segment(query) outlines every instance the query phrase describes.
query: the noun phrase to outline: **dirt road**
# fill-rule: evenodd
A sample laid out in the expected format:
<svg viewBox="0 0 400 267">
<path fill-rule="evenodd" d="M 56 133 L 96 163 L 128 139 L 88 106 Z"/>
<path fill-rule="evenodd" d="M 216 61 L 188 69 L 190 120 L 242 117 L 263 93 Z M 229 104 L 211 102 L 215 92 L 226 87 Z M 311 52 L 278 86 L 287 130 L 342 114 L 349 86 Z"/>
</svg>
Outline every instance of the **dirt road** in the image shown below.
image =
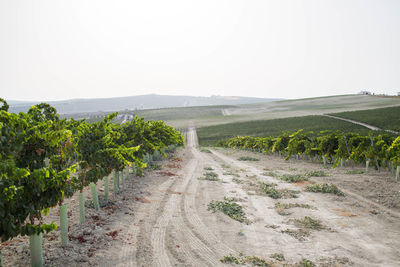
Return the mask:
<svg viewBox="0 0 400 267">
<path fill-rule="evenodd" d="M 46 266 L 234 266 L 233 262 L 221 263 L 223 257 L 233 255 L 226 261 L 242 260 L 249 266 L 263 260 L 276 266 L 304 266 L 300 262 L 312 261 L 317 266 L 399 266 L 400 258 L 400 187 L 387 173 L 371 171 L 367 174 L 347 174 L 347 169 L 322 169 L 320 164 L 297 160 L 285 161 L 281 158 L 248 152 L 220 149 L 198 150 L 196 133 L 193 127 L 188 130 L 186 148 L 162 163 L 162 169 L 149 172 L 143 177 L 132 177 L 122 192 L 111 198 L 113 204 L 98 211 L 88 208 L 87 225 L 80 226 L 76 198 L 70 200 L 71 213 L 70 222 L 72 238 L 68 247 L 62 248 L 59 244 L 59 231 L 44 236 L 44 252 Z M 3 249 L 6 266 L 26 266 L 28 262 L 27 238 L 14 240 Z M 236 203 L 242 207 L 249 224 L 237 221 L 219 211 L 215 212 L 208 210 L 210 201 L 224 201 L 229 204 Z M 306 192 L 305 185 L 316 182 L 335 183 L 347 196 Z M 285 174 L 304 174 L 310 171 L 318 171 L 325 173 L 327 177 L 311 177 L 309 181 L 291 184 L 277 178 Z M 274 199 L 266 195 L 259 187 L 263 184 L 271 184 L 286 197 Z M 219 180 L 215 181 L 200 179 L 207 172 L 217 173 Z M 259 161 L 238 161 L 242 156 L 255 158 Z M 57 220 L 57 212 L 53 211 L 50 219 Z M 85 192 L 88 199 L 91 193 Z"/>
<path fill-rule="evenodd" d="M 317 264 L 326 266 L 343 265 L 366 266 L 397 266 L 400 258 L 400 225 L 397 218 L 377 210 L 381 205 L 374 207 L 375 212 L 371 213 L 368 201 L 362 202 L 359 198 L 335 196 L 304 192 L 301 185 L 295 185 L 282 182 L 270 176 L 263 175 L 265 165 L 244 163 L 219 151 L 211 150 L 212 153 L 204 153 L 196 149 L 197 138 L 194 128 L 190 128 L 188 134 L 187 147 L 183 154 L 182 168 L 175 177 L 159 185 L 149 198 L 149 203 L 139 211 L 140 216 L 135 218 L 130 231 L 133 235 L 137 235 L 136 246 L 126 246 L 121 249 L 119 258 L 128 260 L 121 262 L 121 266 L 222 266 L 220 259 L 230 254 L 238 256 L 240 252 L 250 256 L 255 256 L 270 260 L 270 256 L 276 253 L 283 254 L 287 263 L 294 264 L 306 258 Z M 223 200 L 225 197 L 233 197 L 239 200 L 251 222 L 249 225 L 238 222 L 219 212 L 213 213 L 206 209 L 211 200 Z M 257 192 L 248 183 L 269 182 L 277 183 L 279 188 L 301 191 L 296 199 L 275 200 Z M 324 229 L 312 232 L 301 240 L 283 232 L 288 229 L 295 232 L 299 229 L 294 225 L 293 220 L 308 216 L 320 221 Z M 274 207 L 278 201 L 285 203 L 297 203 L 309 205 L 313 208 L 293 208 L 290 215 L 279 215 Z M 198 180 L 205 172 L 204 167 L 211 167 L 221 180 L 217 181 Z M 377 212 L 382 215 L 373 215 Z"/>
<path fill-rule="evenodd" d="M 325 114 L 323 116 L 329 117 L 332 118 L 349 122 L 355 124 L 363 126 L 367 128 L 375 131 L 379 130 L 383 130 L 380 128 L 366 123 L 353 120 L 339 117 Z M 385 130 L 383 131 L 389 132 L 395 134 L 400 134 L 399 132 L 391 130 Z"/>
</svg>

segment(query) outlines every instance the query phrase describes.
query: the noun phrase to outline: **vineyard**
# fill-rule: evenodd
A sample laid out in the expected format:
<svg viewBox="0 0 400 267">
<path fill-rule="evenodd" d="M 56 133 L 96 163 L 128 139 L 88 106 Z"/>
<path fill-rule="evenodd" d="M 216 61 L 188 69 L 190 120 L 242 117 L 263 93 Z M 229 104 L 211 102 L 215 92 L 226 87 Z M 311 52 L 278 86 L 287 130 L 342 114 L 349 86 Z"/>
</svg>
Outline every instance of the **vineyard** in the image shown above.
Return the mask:
<svg viewBox="0 0 400 267">
<path fill-rule="evenodd" d="M 142 118 L 136 117 L 132 120 L 122 125 L 113 123 L 116 113 L 109 115 L 102 120 L 91 124 L 83 120 L 72 120 L 61 119 L 54 108 L 45 103 L 33 106 L 28 112 L 16 114 L 8 112 L 8 103 L 0 98 L 0 129 L 1 133 L 0 148 L 0 230 L 1 243 L 18 236 L 30 235 L 31 262 L 32 266 L 42 266 L 41 235 L 57 229 L 56 223 L 45 224 L 42 219 L 52 207 L 59 206 L 60 212 L 61 243 L 65 246 L 68 242 L 67 208 L 63 201 L 79 191 L 80 223 L 85 224 L 85 209 L 82 192 L 84 188 L 90 186 L 93 196 L 94 207 L 99 210 L 99 205 L 96 187 L 96 183 L 101 179 L 105 179 L 108 186 L 109 175 L 113 174 L 114 183 L 113 192 L 117 194 L 129 169 L 134 170 L 136 174 L 141 175 L 142 171 L 152 159 L 152 155 L 165 155 L 165 148 L 184 144 L 182 135 L 161 121 L 146 121 Z M 106 201 L 110 190 L 106 187 L 104 192 Z M 0 252 L 0 267 L 2 257 Z"/>
<path fill-rule="evenodd" d="M 374 164 L 376 168 L 387 167 L 393 172 L 396 170 L 396 180 L 398 179 L 400 166 L 400 137 L 396 137 L 386 134 L 364 136 L 357 133 L 347 133 L 327 131 L 321 131 L 316 135 L 313 133 L 304 133 L 300 130 L 294 133 L 285 132 L 276 137 L 237 137 L 218 142 L 217 145 L 236 149 L 246 149 L 266 153 L 270 153 L 274 152 L 288 159 L 292 156 L 301 157 L 307 157 L 312 160 L 322 160 L 324 164 L 333 163 L 334 167 L 345 164 L 344 162 L 349 161 L 360 164 L 366 162 L 366 169 L 370 164 Z"/>
<path fill-rule="evenodd" d="M 336 116 L 344 118 L 358 121 L 373 125 L 385 130 L 389 130 L 400 131 L 400 106 L 394 106 L 396 107 L 391 107 L 375 109 L 363 110 L 347 112 L 335 113 L 329 114 Z"/>
<path fill-rule="evenodd" d="M 198 128 L 199 143 L 202 145 L 215 145 L 220 140 L 226 139 L 238 136 L 256 136 L 260 137 L 275 136 L 279 135 L 284 131 L 294 132 L 302 129 L 307 132 L 311 131 L 315 132 L 319 132 L 323 130 L 330 130 L 334 131 L 338 130 L 344 132 L 356 132 L 360 134 L 368 135 L 369 129 L 362 126 L 353 124 L 348 122 L 321 116 L 305 116 L 301 117 L 295 117 L 278 119 L 250 121 L 246 122 L 224 124 Z"/>
</svg>

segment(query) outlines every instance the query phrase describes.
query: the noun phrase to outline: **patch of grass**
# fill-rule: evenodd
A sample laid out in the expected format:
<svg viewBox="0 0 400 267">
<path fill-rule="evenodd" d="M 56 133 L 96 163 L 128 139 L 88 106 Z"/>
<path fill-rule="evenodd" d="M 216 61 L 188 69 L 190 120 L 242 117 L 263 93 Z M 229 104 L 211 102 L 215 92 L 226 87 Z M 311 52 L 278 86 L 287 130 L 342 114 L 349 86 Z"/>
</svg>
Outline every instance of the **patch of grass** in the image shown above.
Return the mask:
<svg viewBox="0 0 400 267">
<path fill-rule="evenodd" d="M 289 235 L 295 238 L 300 241 L 304 241 L 306 237 L 310 235 L 310 232 L 308 230 L 304 229 L 299 229 L 295 230 L 289 229 L 285 229 L 287 230 L 282 230 L 281 233 L 284 233 Z"/>
<path fill-rule="evenodd" d="M 221 167 L 225 169 L 229 169 L 232 167 L 229 165 L 225 164 L 221 164 Z"/>
<path fill-rule="evenodd" d="M 223 201 L 216 201 L 212 200 L 208 205 L 208 210 L 212 210 L 213 212 L 220 211 L 222 212 L 233 219 L 242 223 L 249 224 L 250 224 L 250 221 L 251 220 L 247 219 L 245 212 L 243 210 L 242 206 L 241 206 L 234 202 L 225 200 Z"/>
<path fill-rule="evenodd" d="M 260 189 L 268 196 L 274 199 L 278 199 L 282 197 L 282 195 L 275 189 L 276 185 L 277 184 L 266 183 L 262 183 Z"/>
<path fill-rule="evenodd" d="M 275 253 L 270 256 L 270 257 L 276 260 L 281 261 L 285 261 L 285 258 L 283 254 L 281 253 Z"/>
<path fill-rule="evenodd" d="M 210 150 L 202 147 L 200 147 L 199 150 L 201 152 L 208 153 L 212 153 Z"/>
<path fill-rule="evenodd" d="M 270 225 L 265 225 L 264 227 L 268 228 L 275 229 L 279 228 L 280 226 L 272 224 Z"/>
<path fill-rule="evenodd" d="M 302 267 L 314 267 L 315 265 L 313 262 L 307 259 L 303 258 L 299 263 L 299 266 Z"/>
<path fill-rule="evenodd" d="M 296 195 L 300 192 L 296 191 L 287 189 L 276 189 L 276 184 L 272 183 L 261 183 L 260 190 L 268 196 L 274 199 L 287 198 L 295 198 L 299 197 Z"/>
<path fill-rule="evenodd" d="M 267 260 L 254 256 L 245 256 L 241 254 L 238 256 L 236 257 L 231 254 L 227 256 L 224 256 L 220 261 L 223 263 L 228 263 L 240 265 L 245 265 L 247 264 L 252 266 L 256 266 L 267 267 L 271 266 L 271 263 L 266 261 Z"/>
<path fill-rule="evenodd" d="M 297 168 L 289 168 L 290 171 L 297 171 Z"/>
<path fill-rule="evenodd" d="M 313 192 L 327 193 L 334 194 L 340 196 L 345 196 L 345 195 L 341 190 L 340 191 L 336 185 L 332 184 L 322 183 L 324 184 L 318 184 L 310 185 L 306 186 L 306 191 Z"/>
<path fill-rule="evenodd" d="M 232 181 L 238 184 L 240 184 L 244 183 L 244 181 L 235 177 L 231 179 L 233 180 Z"/>
<path fill-rule="evenodd" d="M 292 213 L 287 211 L 283 209 L 276 209 L 276 211 L 279 215 L 283 216 L 287 216 L 292 214 Z"/>
<path fill-rule="evenodd" d="M 218 178 L 218 174 L 214 172 L 206 172 L 203 177 L 197 178 L 200 180 L 216 181 L 217 181 L 221 180 Z"/>
<path fill-rule="evenodd" d="M 212 171 L 215 170 L 211 167 L 205 167 L 204 170 Z"/>
<path fill-rule="evenodd" d="M 223 175 L 229 175 L 233 176 L 240 177 L 240 175 L 236 173 L 234 173 L 231 171 L 226 171 L 228 172 L 224 172 Z"/>
<path fill-rule="evenodd" d="M 312 206 L 307 204 L 293 203 L 282 203 L 278 202 L 276 203 L 275 204 L 275 208 L 278 209 L 288 209 L 300 207 L 299 208 L 311 209 L 315 209 L 316 208 Z"/>
<path fill-rule="evenodd" d="M 241 161 L 259 161 L 259 159 L 247 156 L 241 156 L 243 157 L 239 157 L 238 160 Z"/>
<path fill-rule="evenodd" d="M 262 175 L 267 176 L 273 177 L 277 177 L 278 175 L 278 174 L 272 171 L 268 171 L 270 172 L 266 172 L 262 173 Z"/>
<path fill-rule="evenodd" d="M 239 232 L 237 234 L 240 236 L 244 236 L 245 234 L 244 235 L 243 230 L 239 230 Z"/>
<path fill-rule="evenodd" d="M 349 174 L 363 174 L 366 172 L 363 170 L 348 170 L 344 173 Z"/>
<path fill-rule="evenodd" d="M 325 172 L 321 170 L 317 171 L 311 171 L 306 173 L 307 176 L 312 177 L 325 177 L 329 175 Z"/>
<path fill-rule="evenodd" d="M 244 202 L 244 200 L 240 198 L 234 197 L 224 197 L 224 200 L 230 202 Z"/>
<path fill-rule="evenodd" d="M 303 181 L 307 181 L 308 179 L 308 178 L 302 175 L 298 174 L 292 175 L 294 174 L 285 174 L 287 175 L 283 175 L 278 179 L 280 179 L 287 182 L 291 183 L 295 183 Z"/>
<path fill-rule="evenodd" d="M 296 226 L 300 228 L 310 229 L 317 230 L 321 230 L 325 228 L 321 223 L 320 221 L 312 218 L 308 216 L 306 216 L 302 219 L 294 219 L 293 221 L 295 225 Z"/>
</svg>

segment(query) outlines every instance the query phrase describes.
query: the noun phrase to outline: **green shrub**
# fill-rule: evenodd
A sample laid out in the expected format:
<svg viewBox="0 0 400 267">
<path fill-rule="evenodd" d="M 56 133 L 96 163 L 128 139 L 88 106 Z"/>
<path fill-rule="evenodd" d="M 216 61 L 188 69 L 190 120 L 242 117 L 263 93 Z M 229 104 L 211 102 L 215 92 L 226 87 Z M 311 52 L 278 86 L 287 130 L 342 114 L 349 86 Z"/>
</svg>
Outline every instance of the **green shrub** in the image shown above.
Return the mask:
<svg viewBox="0 0 400 267">
<path fill-rule="evenodd" d="M 319 184 L 309 185 L 306 187 L 306 191 L 313 192 L 327 193 L 334 194 L 340 196 L 345 196 L 345 195 L 341 190 L 340 191 L 336 185 L 332 184 L 322 183 L 324 184 Z"/>
</svg>

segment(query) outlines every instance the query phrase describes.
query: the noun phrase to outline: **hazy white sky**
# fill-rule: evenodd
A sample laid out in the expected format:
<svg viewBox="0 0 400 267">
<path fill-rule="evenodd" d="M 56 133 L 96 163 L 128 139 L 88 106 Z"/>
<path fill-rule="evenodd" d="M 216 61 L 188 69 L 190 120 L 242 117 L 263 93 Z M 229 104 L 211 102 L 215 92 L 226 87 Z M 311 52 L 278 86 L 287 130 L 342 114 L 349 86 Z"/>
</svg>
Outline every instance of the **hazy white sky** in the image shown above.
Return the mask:
<svg viewBox="0 0 400 267">
<path fill-rule="evenodd" d="M 108 0 L 0 0 L 0 98 L 25 100 L 49 100 L 86 97 L 106 97 L 136 95 L 150 93 L 184 95 L 231 95 L 288 98 L 354 93 L 364 89 L 393 94 L 400 91 L 400 0 L 311 0 L 307 1 L 269 0 L 180 0 L 139 0 Z"/>
</svg>

